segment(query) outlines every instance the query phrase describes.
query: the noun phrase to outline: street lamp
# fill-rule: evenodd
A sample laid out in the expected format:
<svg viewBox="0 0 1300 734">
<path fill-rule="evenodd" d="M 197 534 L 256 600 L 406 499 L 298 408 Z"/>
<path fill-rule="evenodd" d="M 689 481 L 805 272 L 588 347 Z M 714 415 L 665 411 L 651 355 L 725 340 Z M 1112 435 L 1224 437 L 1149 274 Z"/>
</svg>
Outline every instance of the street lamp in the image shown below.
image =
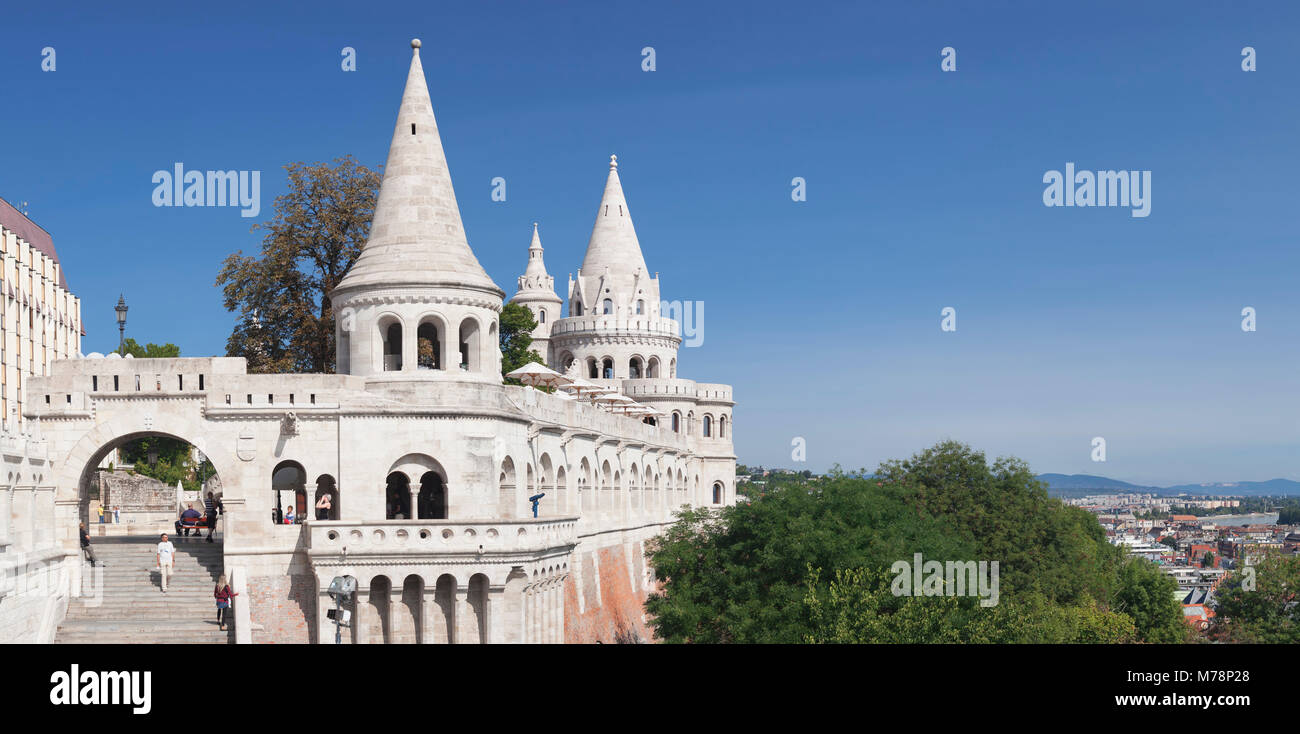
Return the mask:
<svg viewBox="0 0 1300 734">
<path fill-rule="evenodd" d="M 124 300 L 124 296 L 120 293 L 119 301 L 115 308 L 117 321 L 119 326 L 120 337 L 119 350 L 119 354 L 125 357 L 124 348 L 124 329 L 126 321 L 128 308 Z"/>
<path fill-rule="evenodd" d="M 357 587 L 356 580 L 350 576 L 341 576 L 333 579 L 328 589 L 328 593 L 335 603 L 335 610 L 327 610 L 327 618 L 334 620 L 336 625 L 335 644 L 341 644 L 341 626 L 350 626 L 351 611 L 343 606 L 350 606 Z"/>
</svg>

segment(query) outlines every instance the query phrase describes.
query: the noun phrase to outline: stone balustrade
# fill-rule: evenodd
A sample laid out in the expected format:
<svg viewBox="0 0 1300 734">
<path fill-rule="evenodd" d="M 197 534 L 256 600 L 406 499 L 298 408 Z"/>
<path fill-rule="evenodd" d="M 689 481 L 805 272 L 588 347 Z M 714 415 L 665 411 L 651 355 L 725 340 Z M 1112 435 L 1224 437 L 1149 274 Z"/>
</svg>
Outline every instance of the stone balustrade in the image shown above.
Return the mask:
<svg viewBox="0 0 1300 734">
<path fill-rule="evenodd" d="M 460 556 L 490 554 L 534 554 L 557 548 L 570 548 L 578 542 L 577 517 L 511 520 L 438 520 L 434 519 L 355 521 L 307 521 L 311 556 L 339 554 L 346 548 L 348 559 L 360 556 L 407 557 L 438 555 Z"/>
</svg>

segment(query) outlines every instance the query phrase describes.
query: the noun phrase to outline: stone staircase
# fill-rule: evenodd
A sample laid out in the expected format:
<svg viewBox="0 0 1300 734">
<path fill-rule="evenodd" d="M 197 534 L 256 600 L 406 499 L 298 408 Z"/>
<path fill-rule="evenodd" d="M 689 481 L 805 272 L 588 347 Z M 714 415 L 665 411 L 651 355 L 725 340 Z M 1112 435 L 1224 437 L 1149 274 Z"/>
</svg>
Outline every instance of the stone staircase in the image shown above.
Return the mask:
<svg viewBox="0 0 1300 734">
<path fill-rule="evenodd" d="M 71 599 L 66 618 L 55 635 L 55 644 L 234 644 L 233 624 L 224 632 L 217 629 L 213 588 L 223 566 L 223 544 L 219 533 L 213 544 L 191 538 L 171 538 L 177 552 L 167 594 L 162 594 L 155 559 L 157 536 L 140 536 L 92 538 L 92 547 L 103 568 L 103 591 L 97 605 L 93 597 L 87 596 Z M 93 579 L 96 570 L 83 560 L 83 574 Z"/>
</svg>

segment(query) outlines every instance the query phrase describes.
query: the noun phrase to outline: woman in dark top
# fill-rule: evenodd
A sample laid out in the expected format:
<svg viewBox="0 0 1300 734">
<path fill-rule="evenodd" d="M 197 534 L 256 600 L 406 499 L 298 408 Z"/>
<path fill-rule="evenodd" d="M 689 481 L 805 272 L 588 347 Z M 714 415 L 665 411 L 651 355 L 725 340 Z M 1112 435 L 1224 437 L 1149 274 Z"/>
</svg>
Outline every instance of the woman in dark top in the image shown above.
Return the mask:
<svg viewBox="0 0 1300 734">
<path fill-rule="evenodd" d="M 238 594 L 232 591 L 229 585 L 225 574 L 221 574 L 214 589 L 214 596 L 216 600 L 217 612 L 217 619 L 220 630 L 225 631 L 225 614 L 229 607 L 233 596 Z"/>
</svg>

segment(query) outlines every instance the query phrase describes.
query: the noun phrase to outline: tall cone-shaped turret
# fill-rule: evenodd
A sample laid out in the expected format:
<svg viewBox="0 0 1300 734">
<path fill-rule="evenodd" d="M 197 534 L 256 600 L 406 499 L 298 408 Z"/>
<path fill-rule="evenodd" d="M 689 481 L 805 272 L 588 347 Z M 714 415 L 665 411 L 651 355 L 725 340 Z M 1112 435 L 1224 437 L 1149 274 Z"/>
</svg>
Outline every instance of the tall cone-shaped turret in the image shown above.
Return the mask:
<svg viewBox="0 0 1300 734">
<path fill-rule="evenodd" d="M 504 295 L 483 269 L 467 242 L 420 59 L 418 39 L 412 41 L 413 53 L 368 240 L 357 260 L 339 284 L 335 292 L 350 291 L 365 287 L 415 285 L 462 286 Z"/>
</svg>

